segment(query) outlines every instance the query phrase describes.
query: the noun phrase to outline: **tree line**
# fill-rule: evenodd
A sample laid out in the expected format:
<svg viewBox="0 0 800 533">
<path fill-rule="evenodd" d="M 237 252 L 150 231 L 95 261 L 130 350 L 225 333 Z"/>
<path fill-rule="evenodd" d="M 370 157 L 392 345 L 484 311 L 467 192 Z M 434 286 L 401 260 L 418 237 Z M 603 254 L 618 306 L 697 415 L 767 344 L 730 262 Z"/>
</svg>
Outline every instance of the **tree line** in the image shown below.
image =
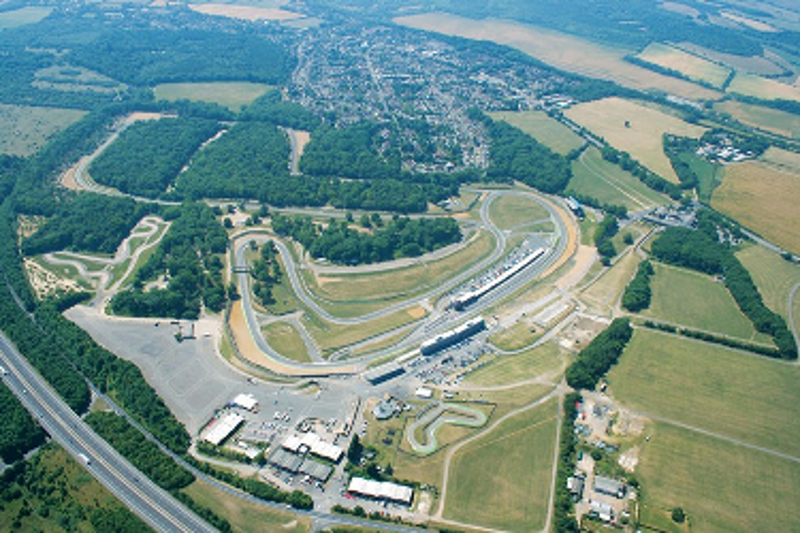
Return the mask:
<svg viewBox="0 0 800 533">
<path fill-rule="evenodd" d="M 646 186 L 654 190 L 668 195 L 675 200 L 680 199 L 682 195 L 681 188 L 677 185 L 668 181 L 652 172 L 630 156 L 627 152 L 621 152 L 606 144 L 601 151 L 602 156 L 605 160 L 618 165 L 624 170 L 629 172 L 642 182 Z"/>
<path fill-rule="evenodd" d="M 594 389 L 598 382 L 618 360 L 632 335 L 633 331 L 627 318 L 619 318 L 614 320 L 608 328 L 602 332 L 578 354 L 577 358 L 566 371 L 566 382 L 572 387 L 578 389 Z"/>
<path fill-rule="evenodd" d="M 622 298 L 622 304 L 624 308 L 631 312 L 638 312 L 649 307 L 651 300 L 651 291 L 650 282 L 651 278 L 654 274 L 653 266 L 649 260 L 644 260 L 639 265 L 636 274 L 624 291 Z"/>
<path fill-rule="evenodd" d="M 283 275 L 278 259 L 277 249 L 271 241 L 264 244 L 261 249 L 260 258 L 254 261 L 251 269 L 250 274 L 254 281 L 252 288 L 253 293 L 263 306 L 269 306 L 276 303 L 272 293 L 273 287 L 281 282 Z"/>
<path fill-rule="evenodd" d="M 618 220 L 613 214 L 607 213 L 595 229 L 593 237 L 596 246 L 604 265 L 608 266 L 611 260 L 617 253 L 614 245 L 612 239 L 617 233 L 619 229 Z"/>
<path fill-rule="evenodd" d="M 797 347 L 793 336 L 782 317 L 767 308 L 749 273 L 735 255 L 730 246 L 719 242 L 717 235 L 717 228 L 712 214 L 705 215 L 701 212 L 701 222 L 697 231 L 686 228 L 667 228 L 652 245 L 653 256 L 664 262 L 710 274 L 722 276 L 726 287 L 730 292 L 740 309 L 752 322 L 757 331 L 771 335 L 779 351 L 781 359 L 797 359 Z"/>
<path fill-rule="evenodd" d="M 334 263 L 352 265 L 386 261 L 402 257 L 415 257 L 461 240 L 462 234 L 457 222 L 452 218 L 418 219 L 410 219 L 406 217 L 395 217 L 387 224 L 371 233 L 360 232 L 350 227 L 347 221 L 338 222 L 331 219 L 326 226 L 314 223 L 310 217 L 294 217 L 278 215 L 272 218 L 272 228 L 278 235 L 291 237 L 303 245 L 314 258 L 324 258 Z"/>
</svg>

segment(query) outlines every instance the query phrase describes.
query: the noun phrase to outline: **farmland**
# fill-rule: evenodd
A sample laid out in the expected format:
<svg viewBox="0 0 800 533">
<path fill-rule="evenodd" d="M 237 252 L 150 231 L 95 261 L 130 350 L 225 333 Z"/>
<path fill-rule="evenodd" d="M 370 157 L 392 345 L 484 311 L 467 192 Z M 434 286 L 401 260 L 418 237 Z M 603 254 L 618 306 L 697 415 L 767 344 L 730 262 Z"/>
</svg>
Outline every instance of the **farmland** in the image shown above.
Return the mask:
<svg viewBox="0 0 800 533">
<path fill-rule="evenodd" d="M 508 111 L 488 113 L 493 120 L 502 120 L 524 131 L 555 152 L 565 155 L 583 145 L 584 140 L 570 129 L 554 119 L 539 111 L 507 112 Z"/>
<path fill-rule="evenodd" d="M 678 179 L 663 149 L 663 135 L 667 133 L 696 138 L 702 135 L 704 128 L 692 125 L 676 117 L 634 101 L 614 97 L 591 102 L 580 104 L 566 111 L 568 117 L 597 135 L 602 136 L 616 149 L 628 152 L 632 157 L 657 174 L 670 181 L 677 183 Z"/>
<path fill-rule="evenodd" d="M 237 5 L 208 3 L 209 4 L 189 4 L 190 9 L 207 15 L 220 16 L 250 21 L 269 20 L 283 21 L 301 18 L 300 14 L 275 7 L 259 7 L 243 5 Z"/>
<path fill-rule="evenodd" d="M 689 78 L 707 83 L 717 88 L 721 88 L 731 73 L 731 69 L 722 66 L 710 61 L 661 43 L 652 43 L 635 57 L 645 61 L 669 69 L 677 71 Z"/>
<path fill-rule="evenodd" d="M 644 315 L 668 322 L 746 339 L 751 339 L 756 333 L 751 323 L 738 308 L 733 298 L 723 285 L 707 275 L 683 269 L 655 263 L 654 266 L 656 274 L 652 281 L 652 302 L 649 309 L 643 312 Z"/>
<path fill-rule="evenodd" d="M 553 399 L 539 407 L 525 411 L 506 420 L 490 433 L 471 442 L 457 452 L 452 462 L 444 513 L 445 517 L 505 530 L 520 531 L 538 530 L 544 526 L 546 518 L 557 422 L 556 418 L 557 404 Z"/>
<path fill-rule="evenodd" d="M 720 532 L 741 531 L 791 531 L 796 525 L 796 517 L 800 509 L 799 499 L 789 496 L 800 492 L 800 464 L 664 423 L 655 423 L 649 441 L 642 448 L 637 474 L 646 491 L 642 499 L 641 519 L 644 524 L 666 531 L 680 530 L 670 519 L 670 510 L 680 506 L 687 514 L 692 530 Z"/>
<path fill-rule="evenodd" d="M 635 211 L 669 203 L 667 197 L 649 188 L 630 173 L 622 169 L 617 165 L 604 160 L 597 148 L 591 147 L 572 163 L 573 177 L 567 188 L 582 195 L 594 197 L 602 203 L 626 206 L 629 210 Z"/>
<path fill-rule="evenodd" d="M 800 266 L 791 263 L 782 258 L 777 254 L 759 245 L 750 245 L 735 254 L 747 269 L 763 298 L 766 305 L 773 311 L 788 319 L 788 297 L 791 289 L 795 284 L 800 283 Z"/>
<path fill-rule="evenodd" d="M 800 425 L 786 423 L 800 416 L 800 390 L 796 386 L 800 373 L 800 367 L 762 357 L 745 354 L 725 348 L 639 328 L 635 333 L 615 368 L 608 375 L 614 397 L 626 406 L 642 411 L 647 415 L 658 416 L 782 453 L 800 456 Z"/>
<path fill-rule="evenodd" d="M 800 234 L 796 229 L 797 206 L 800 205 L 800 173 L 779 170 L 754 162 L 748 162 L 729 166 L 722 183 L 713 194 L 711 203 L 713 207 L 769 240 L 796 253 L 800 253 Z"/>
<path fill-rule="evenodd" d="M 740 72 L 734 78 L 729 87 L 728 91 L 734 93 L 750 96 L 767 100 L 776 100 L 778 99 L 800 101 L 800 91 L 797 87 L 759 76 Z"/>
<path fill-rule="evenodd" d="M 23 156 L 31 155 L 40 149 L 50 137 L 77 121 L 85 115 L 84 111 L 43 107 L 35 107 L 0 104 L 0 121 L 3 125 L 0 135 L 0 153 L 5 154 Z"/>
<path fill-rule="evenodd" d="M 714 105 L 714 109 L 721 112 L 730 114 L 735 119 L 747 125 L 790 138 L 800 138 L 800 117 L 783 111 L 729 100 Z"/>
<path fill-rule="evenodd" d="M 475 20 L 445 13 L 428 13 L 397 18 L 394 22 L 415 28 L 478 40 L 487 40 L 510 46 L 557 68 L 582 75 L 615 81 L 623 86 L 639 90 L 658 89 L 692 99 L 716 99 L 720 93 L 680 79 L 656 73 L 650 70 L 626 62 L 623 57 L 632 51 L 605 46 L 557 31 L 515 22 L 493 19 Z"/>
<path fill-rule="evenodd" d="M 200 101 L 219 104 L 236 112 L 273 88 L 267 84 L 244 82 L 208 82 L 206 83 L 168 83 L 157 85 L 154 89 L 156 99 L 171 101 L 184 99 L 194 101 Z"/>
</svg>

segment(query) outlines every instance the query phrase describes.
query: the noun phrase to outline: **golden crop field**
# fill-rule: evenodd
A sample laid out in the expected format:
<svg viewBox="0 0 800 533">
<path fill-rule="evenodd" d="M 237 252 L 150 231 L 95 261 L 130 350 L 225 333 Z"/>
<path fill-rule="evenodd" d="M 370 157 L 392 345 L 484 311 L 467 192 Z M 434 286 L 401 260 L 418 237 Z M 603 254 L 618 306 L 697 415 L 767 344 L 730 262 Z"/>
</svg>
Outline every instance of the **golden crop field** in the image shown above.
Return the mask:
<svg viewBox="0 0 800 533">
<path fill-rule="evenodd" d="M 657 89 L 691 99 L 715 99 L 721 97 L 720 93 L 684 80 L 660 74 L 625 61 L 624 56 L 635 51 L 627 49 L 615 48 L 602 45 L 567 34 L 535 26 L 497 19 L 476 20 L 445 13 L 427 13 L 395 18 L 395 22 L 405 26 L 478 40 L 486 40 L 512 47 L 560 69 L 588 76 L 614 81 L 624 86 L 640 90 Z"/>
<path fill-rule="evenodd" d="M 505 121 L 530 135 L 553 151 L 565 155 L 584 144 L 584 140 L 569 128 L 541 111 L 501 111 L 489 113 L 492 119 Z"/>
<path fill-rule="evenodd" d="M 774 100 L 779 99 L 800 101 L 800 89 L 794 86 L 753 74 L 739 72 L 734 78 L 728 89 L 729 92 L 745 95 L 768 100 Z"/>
<path fill-rule="evenodd" d="M 722 183 L 714 192 L 711 203 L 714 208 L 731 217 L 761 235 L 768 240 L 796 253 L 800 253 L 800 232 L 797 227 L 798 204 L 800 206 L 800 173 L 777 169 L 761 163 L 748 162 L 729 166 Z"/>
<path fill-rule="evenodd" d="M 701 57 L 724 64 L 738 71 L 740 71 L 763 75 L 780 75 L 784 69 L 775 62 L 765 55 L 753 56 L 743 56 L 732 54 L 728 54 L 700 46 L 696 44 L 688 42 L 681 42 L 679 43 L 674 43 L 676 47 Z"/>
<path fill-rule="evenodd" d="M 729 114 L 735 119 L 747 125 L 791 138 L 800 138 L 800 116 L 774 109 L 729 100 L 714 105 L 715 110 Z"/>
<path fill-rule="evenodd" d="M 190 9 L 207 15 L 222 16 L 250 21 L 265 20 L 276 20 L 281 21 L 302 18 L 303 15 L 275 7 L 259 7 L 238 5 L 222 4 L 189 4 Z"/>
<path fill-rule="evenodd" d="M 770 147 L 761 157 L 762 160 L 769 165 L 779 167 L 779 169 L 786 170 L 800 175 L 800 154 L 775 147 Z"/>
<path fill-rule="evenodd" d="M 677 183 L 678 179 L 663 149 L 663 134 L 670 133 L 687 137 L 699 138 L 706 129 L 688 123 L 676 117 L 630 100 L 613 97 L 581 104 L 569 109 L 565 113 L 568 117 L 595 134 L 603 137 L 616 149 L 627 152 L 635 159 L 657 174 L 670 181 Z"/>
<path fill-rule="evenodd" d="M 722 87 L 732 71 L 731 69 L 667 45 L 654 42 L 647 46 L 637 57 L 642 60 L 662 67 L 677 71 L 687 77 L 709 83 L 716 87 Z"/>
</svg>

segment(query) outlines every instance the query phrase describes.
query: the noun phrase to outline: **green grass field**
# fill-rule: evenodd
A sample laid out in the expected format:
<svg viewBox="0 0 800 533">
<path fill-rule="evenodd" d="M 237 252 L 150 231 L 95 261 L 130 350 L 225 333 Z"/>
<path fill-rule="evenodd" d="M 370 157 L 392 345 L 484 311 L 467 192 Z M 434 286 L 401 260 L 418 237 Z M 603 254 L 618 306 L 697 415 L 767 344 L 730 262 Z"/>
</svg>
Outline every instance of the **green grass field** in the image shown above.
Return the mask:
<svg viewBox="0 0 800 533">
<path fill-rule="evenodd" d="M 43 147 L 52 136 L 82 118 L 87 112 L 78 110 L 54 108 L 23 106 L 0 104 L 0 122 L 3 126 L 0 130 L 0 153 L 9 155 L 26 156 L 33 154 Z"/>
<path fill-rule="evenodd" d="M 489 233 L 482 231 L 477 237 L 462 249 L 441 259 L 428 262 L 423 258 L 413 266 L 382 272 L 362 274 L 320 275 L 315 279 L 309 275 L 305 277 L 310 290 L 324 299 L 335 302 L 374 302 L 384 306 L 394 298 L 404 298 L 439 285 L 446 279 L 465 269 L 490 254 L 495 244 L 494 239 Z"/>
<path fill-rule="evenodd" d="M 492 202 L 489 209 L 489 218 L 501 229 L 510 229 L 515 227 L 549 218 L 549 213 L 543 206 L 533 199 L 522 196 L 501 196 Z"/>
<path fill-rule="evenodd" d="M 725 167 L 710 162 L 692 153 L 681 154 L 681 159 L 687 163 L 692 171 L 698 176 L 698 195 L 700 199 L 706 202 L 710 202 L 713 191 L 722 182 L 725 171 Z"/>
<path fill-rule="evenodd" d="M 52 7 L 41 7 L 29 6 L 18 9 L 0 13 L 0 30 L 9 29 L 39 22 L 51 13 L 53 9 Z"/>
<path fill-rule="evenodd" d="M 800 266 L 786 261 L 776 253 L 757 245 L 749 245 L 736 253 L 737 257 L 747 269 L 763 298 L 765 304 L 773 311 L 788 319 L 788 298 L 790 290 L 795 284 L 800 283 Z"/>
<path fill-rule="evenodd" d="M 639 328 L 635 333 L 617 365 L 608 376 L 614 398 L 625 406 L 730 437 L 751 444 L 800 457 L 800 425 L 793 422 L 800 417 L 800 390 L 797 386 L 800 375 L 800 367 L 769 359 L 745 354 L 721 347 Z"/>
<path fill-rule="evenodd" d="M 654 262 L 655 274 L 651 282 L 652 298 L 650 308 L 642 312 L 643 315 L 664 321 L 745 339 L 753 339 L 756 333 L 751 322 L 738 308 L 733 298 L 722 283 L 716 281 L 711 276 Z"/>
<path fill-rule="evenodd" d="M 234 111 L 238 110 L 274 88 L 266 84 L 246 82 L 207 82 L 205 83 L 170 83 L 157 85 L 154 89 L 156 99 L 172 101 L 183 99 L 213 103 L 217 103 Z"/>
<path fill-rule="evenodd" d="M 714 109 L 721 112 L 730 114 L 735 119 L 745 124 L 791 138 L 800 138 L 800 116 L 793 114 L 761 106 L 752 105 L 731 100 L 714 104 Z"/>
<path fill-rule="evenodd" d="M 623 170 L 619 166 L 603 160 L 599 150 L 594 147 L 589 147 L 572 165 L 573 177 L 567 188 L 581 194 L 591 196 L 603 203 L 622 205 L 633 211 L 669 203 L 669 198 L 647 187 L 631 174 Z"/>
<path fill-rule="evenodd" d="M 721 88 L 731 73 L 731 69 L 664 44 L 654 42 L 647 46 L 637 57 L 643 61 L 676 71 L 691 79 L 708 83 L 717 88 Z"/>
<path fill-rule="evenodd" d="M 288 533 L 304 533 L 310 531 L 311 527 L 310 520 L 287 511 L 281 511 L 238 498 L 210 485 L 204 481 L 198 480 L 182 491 L 190 496 L 197 502 L 230 521 L 233 532 L 245 532 L 253 530 L 254 524 L 258 524 L 258 529 L 265 531 L 280 531 Z"/>
<path fill-rule="evenodd" d="M 644 488 L 641 509 L 641 523 L 666 531 L 679 531 L 669 517 L 671 508 L 680 507 L 686 512 L 691 531 L 725 532 L 744 531 L 796 531 L 800 502 L 796 495 L 800 493 L 800 464 L 667 424 L 655 423 L 651 438 L 642 448 L 637 474 Z"/>
<path fill-rule="evenodd" d="M 636 253 L 629 253 L 617 260 L 612 267 L 605 272 L 590 286 L 581 293 L 581 299 L 594 312 L 606 315 L 611 313 L 627 285 L 634 275 L 641 258 Z"/>
<path fill-rule="evenodd" d="M 767 100 L 785 100 L 800 101 L 800 88 L 768 78 L 744 72 L 738 72 L 732 81 L 728 88 L 728 92 L 754 97 Z"/>
<path fill-rule="evenodd" d="M 262 328 L 264 336 L 270 346 L 280 354 L 294 361 L 301 362 L 310 362 L 312 361 L 308 353 L 304 341 L 293 324 L 279 321 L 270 323 Z"/>
<path fill-rule="evenodd" d="M 468 444 L 456 453 L 452 461 L 443 517 L 469 523 L 511 531 L 532 531 L 544 527 L 546 520 L 557 425 L 557 402 L 552 400 L 539 407 L 509 418 L 488 434 Z"/>
<path fill-rule="evenodd" d="M 543 332 L 539 326 L 525 320 L 521 320 L 511 326 L 492 334 L 488 340 L 493 345 L 502 350 L 511 351 L 521 349 L 533 343 Z"/>
<path fill-rule="evenodd" d="M 495 120 L 502 120 L 530 135 L 553 151 L 565 155 L 583 145 L 585 141 L 569 128 L 541 111 L 532 111 L 512 112 L 502 111 L 489 113 L 490 117 Z"/>
<path fill-rule="evenodd" d="M 542 345 L 515 355 L 501 355 L 494 359 L 492 363 L 485 366 L 468 375 L 465 381 L 471 385 L 484 386 L 495 386 L 513 383 L 539 376 L 551 376 L 556 380 L 566 366 L 567 357 L 556 342 L 549 342 Z"/>
<path fill-rule="evenodd" d="M 379 334 L 405 325 L 417 320 L 408 310 L 403 309 L 361 324 L 357 327 L 347 325 L 326 323 L 314 315 L 304 315 L 309 319 L 305 325 L 309 333 L 315 340 L 323 354 L 328 355 L 341 348 Z"/>
</svg>

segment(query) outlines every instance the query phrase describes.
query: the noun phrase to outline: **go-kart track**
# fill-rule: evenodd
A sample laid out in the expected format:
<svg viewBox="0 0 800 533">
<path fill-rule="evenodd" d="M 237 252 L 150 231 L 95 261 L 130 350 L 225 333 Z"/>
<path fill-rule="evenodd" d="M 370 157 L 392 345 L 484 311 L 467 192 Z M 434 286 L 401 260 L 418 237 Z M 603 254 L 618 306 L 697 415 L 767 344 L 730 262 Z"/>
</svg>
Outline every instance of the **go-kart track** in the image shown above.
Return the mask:
<svg viewBox="0 0 800 533">
<path fill-rule="evenodd" d="M 485 196 L 480 209 L 480 220 L 474 228 L 488 230 L 495 239 L 494 249 L 487 257 L 424 293 L 357 317 L 338 317 L 323 307 L 324 301 L 309 289 L 299 271 L 313 266 L 297 262 L 285 243 L 266 230 L 248 228 L 234 235 L 232 241 L 235 274 L 241 299 L 233 313 L 243 313 L 245 328 L 231 327 L 231 333 L 241 356 L 249 363 L 280 376 L 295 377 L 318 377 L 359 373 L 377 359 L 388 359 L 393 355 L 410 357 L 419 353 L 420 345 L 476 317 L 568 259 L 575 249 L 575 231 L 567 226 L 574 223 L 564 209 L 533 193 L 522 191 L 475 191 Z M 272 241 L 280 254 L 293 291 L 308 310 L 330 323 L 355 327 L 415 305 L 431 310 L 427 317 L 406 326 L 407 333 L 399 341 L 370 353 L 344 360 L 322 360 L 318 354 L 310 354 L 313 362 L 298 362 L 285 357 L 272 348 L 261 332 L 261 324 L 268 317 L 254 308 L 245 251 L 253 242 L 260 244 Z M 507 232 L 498 228 L 489 216 L 489 208 L 497 199 L 508 195 L 520 195 L 535 201 L 547 211 L 555 229 L 549 234 L 529 233 L 520 251 L 504 258 L 509 252 Z M 388 272 L 399 267 L 391 263 L 378 267 L 380 272 Z M 342 272 L 352 272 L 353 267 L 341 267 Z M 313 342 L 308 335 L 304 335 L 306 342 Z M 335 272 L 336 268 L 326 267 L 328 272 Z M 370 265 L 370 272 L 375 272 L 377 267 Z"/>
</svg>

